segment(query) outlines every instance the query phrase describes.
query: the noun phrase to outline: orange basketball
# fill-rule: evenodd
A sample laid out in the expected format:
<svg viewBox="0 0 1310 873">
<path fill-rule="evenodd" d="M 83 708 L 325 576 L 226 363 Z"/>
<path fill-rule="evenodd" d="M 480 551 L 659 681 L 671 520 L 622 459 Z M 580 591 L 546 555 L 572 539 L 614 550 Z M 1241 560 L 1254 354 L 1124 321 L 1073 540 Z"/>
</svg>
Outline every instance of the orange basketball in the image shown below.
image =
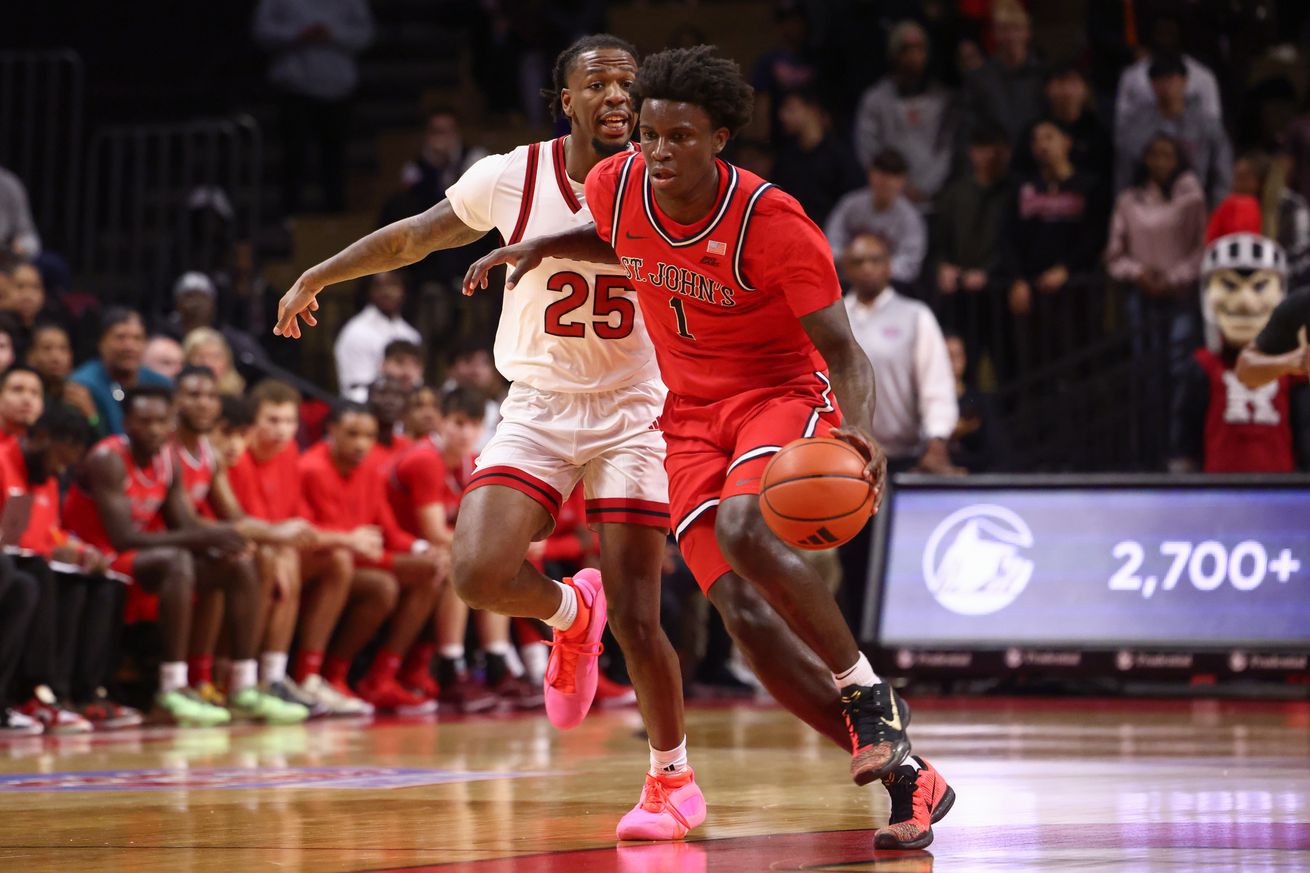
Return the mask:
<svg viewBox="0 0 1310 873">
<path fill-rule="evenodd" d="M 764 519 L 774 533 L 786 543 L 807 550 L 829 549 L 849 541 L 863 528 L 873 514 L 876 492 L 863 475 L 866 462 L 855 448 L 835 438 L 805 438 L 791 442 L 774 455 L 764 470 L 761 482 L 760 505 Z"/>
</svg>

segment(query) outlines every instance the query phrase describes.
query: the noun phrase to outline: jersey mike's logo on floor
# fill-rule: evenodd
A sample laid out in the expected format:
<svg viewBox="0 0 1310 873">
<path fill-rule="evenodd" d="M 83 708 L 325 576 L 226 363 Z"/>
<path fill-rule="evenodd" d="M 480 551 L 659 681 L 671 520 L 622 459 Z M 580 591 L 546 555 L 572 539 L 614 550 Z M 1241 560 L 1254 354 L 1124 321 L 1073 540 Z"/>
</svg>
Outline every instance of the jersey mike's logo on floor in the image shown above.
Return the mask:
<svg viewBox="0 0 1310 873">
<path fill-rule="evenodd" d="M 928 588 L 938 602 L 947 609 L 962 615 L 982 615 L 997 612 L 1013 602 L 1027 585 L 1033 573 L 1034 563 L 1024 553 L 1034 546 L 1034 537 L 1027 523 L 1013 511 L 995 504 L 975 504 L 956 511 L 938 524 L 928 541 L 923 553 L 923 575 Z"/>
</svg>

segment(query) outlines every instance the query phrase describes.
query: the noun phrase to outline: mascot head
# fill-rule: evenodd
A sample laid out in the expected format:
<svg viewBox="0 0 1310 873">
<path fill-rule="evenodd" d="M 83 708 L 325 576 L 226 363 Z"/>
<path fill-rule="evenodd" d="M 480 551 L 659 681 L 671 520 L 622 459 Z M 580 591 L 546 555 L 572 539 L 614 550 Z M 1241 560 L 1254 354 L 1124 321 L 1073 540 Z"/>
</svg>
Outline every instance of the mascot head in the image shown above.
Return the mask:
<svg viewBox="0 0 1310 873">
<path fill-rule="evenodd" d="M 1277 242 L 1257 234 L 1243 232 L 1226 235 L 1214 240 L 1205 251 L 1202 267 L 1202 305 L 1212 345 L 1240 349 L 1253 340 L 1265 325 L 1271 312 L 1283 299 L 1286 292 L 1287 260 L 1283 249 Z"/>
</svg>

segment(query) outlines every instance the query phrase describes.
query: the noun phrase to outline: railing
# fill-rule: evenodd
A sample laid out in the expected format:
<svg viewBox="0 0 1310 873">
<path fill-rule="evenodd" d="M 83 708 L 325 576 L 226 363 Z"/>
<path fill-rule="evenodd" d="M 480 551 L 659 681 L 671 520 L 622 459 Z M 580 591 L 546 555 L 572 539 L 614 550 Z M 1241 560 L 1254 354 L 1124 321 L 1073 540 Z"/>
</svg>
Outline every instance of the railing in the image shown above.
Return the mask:
<svg viewBox="0 0 1310 873">
<path fill-rule="evenodd" d="M 80 269 L 106 301 L 128 304 L 155 315 L 166 310 L 170 285 L 183 270 L 198 269 L 211 272 L 227 267 L 233 241 L 254 238 L 259 226 L 262 140 L 258 124 L 248 116 L 170 124 L 149 124 L 107 127 L 94 132 L 88 152 Z"/>
<path fill-rule="evenodd" d="M 84 70 L 81 58 L 72 50 L 0 52 L 0 164 L 16 174 L 26 187 L 38 229 L 47 248 L 70 252 L 76 244 L 79 185 L 81 168 L 84 101 Z"/>
<path fill-rule="evenodd" d="M 960 294 L 937 300 L 935 308 L 944 326 L 964 338 L 975 371 L 984 371 L 1005 455 L 997 460 L 997 469 L 1024 472 L 1161 470 L 1167 460 L 1170 408 L 1176 352 L 1170 342 L 1171 314 L 1150 306 L 1132 318 L 1126 306 L 1133 292 L 1096 276 L 1044 298 L 1035 291 L 1032 313 L 1015 317 L 1002 289 L 989 289 L 967 298 Z"/>
</svg>

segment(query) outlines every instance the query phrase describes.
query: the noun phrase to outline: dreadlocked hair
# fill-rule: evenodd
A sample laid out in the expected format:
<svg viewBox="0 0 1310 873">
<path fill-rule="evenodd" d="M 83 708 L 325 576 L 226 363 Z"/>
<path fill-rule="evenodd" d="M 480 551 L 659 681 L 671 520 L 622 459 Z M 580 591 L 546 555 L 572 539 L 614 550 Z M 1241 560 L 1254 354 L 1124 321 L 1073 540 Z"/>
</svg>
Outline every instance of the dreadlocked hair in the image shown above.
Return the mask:
<svg viewBox="0 0 1310 873">
<path fill-rule="evenodd" d="M 566 88 L 569 74 L 574 64 L 581 55 L 587 52 L 605 49 L 616 49 L 627 53 L 635 60 L 639 59 L 638 51 L 635 46 L 622 38 L 611 34 L 604 33 L 581 37 L 558 55 L 555 61 L 552 74 L 552 87 L 541 89 L 540 94 L 547 102 L 553 121 L 563 118 L 563 109 L 560 94 Z"/>
<path fill-rule="evenodd" d="M 699 107 L 706 112 L 715 128 L 726 127 L 734 136 L 749 123 L 753 112 L 754 90 L 745 80 L 737 62 L 719 55 L 716 46 L 700 45 L 696 47 L 666 50 L 650 56 L 641 64 L 631 92 L 638 111 L 645 100 L 660 99 L 688 103 Z"/>
</svg>

